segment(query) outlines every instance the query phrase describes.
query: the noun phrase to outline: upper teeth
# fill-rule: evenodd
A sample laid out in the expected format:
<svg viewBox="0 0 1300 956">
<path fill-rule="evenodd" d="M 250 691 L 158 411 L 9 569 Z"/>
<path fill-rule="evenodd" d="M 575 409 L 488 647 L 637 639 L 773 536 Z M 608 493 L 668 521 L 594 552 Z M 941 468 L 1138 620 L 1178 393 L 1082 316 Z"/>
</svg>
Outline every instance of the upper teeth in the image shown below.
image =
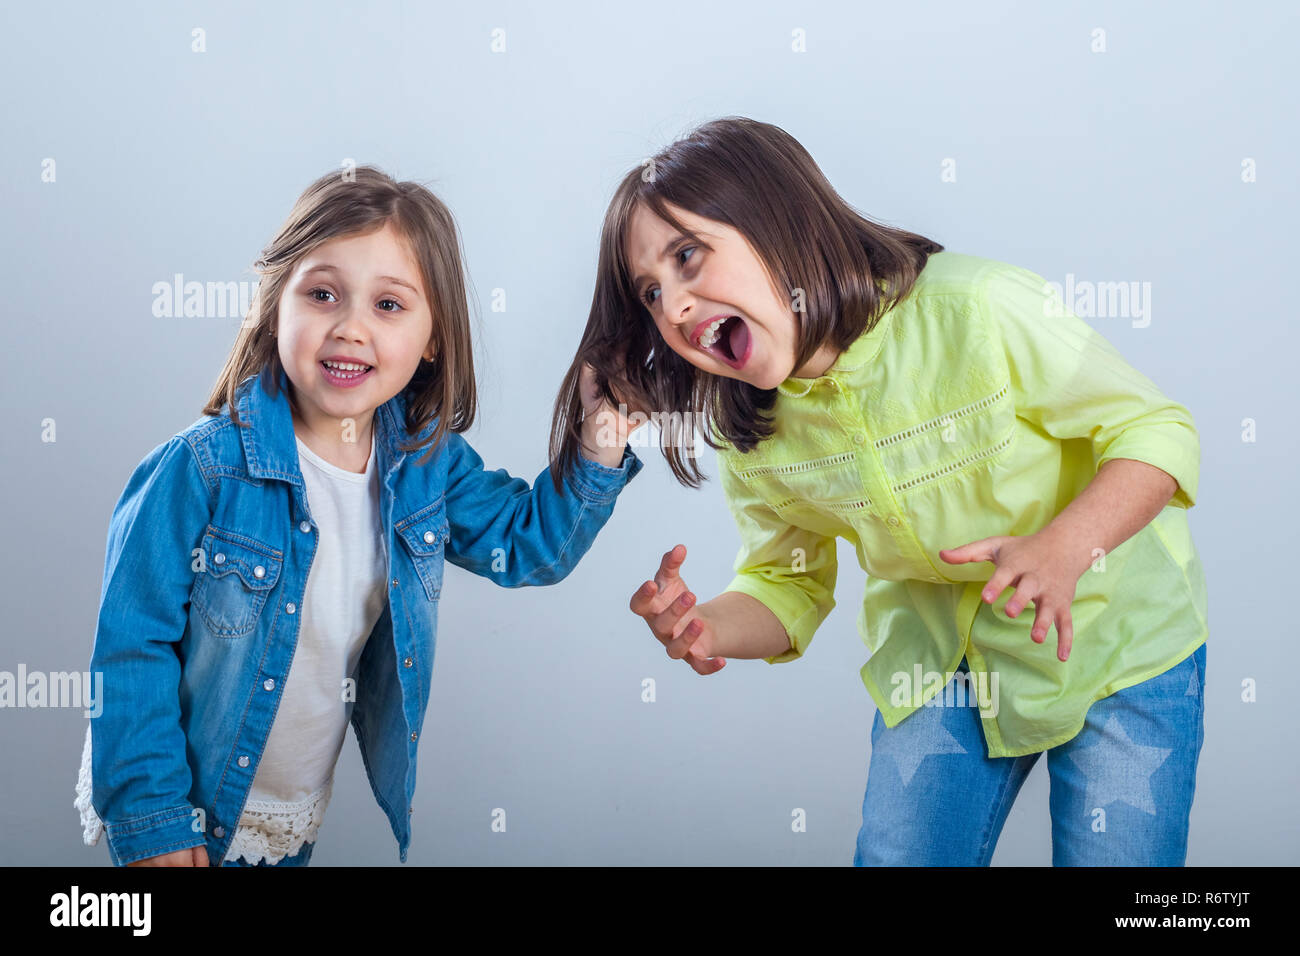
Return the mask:
<svg viewBox="0 0 1300 956">
<path fill-rule="evenodd" d="M 717 342 L 720 327 L 725 323 L 729 316 L 725 316 L 717 319 L 709 324 L 699 338 L 699 343 L 701 347 L 706 348 L 710 347 Z"/>
<path fill-rule="evenodd" d="M 363 371 L 370 366 L 345 362 L 338 362 L 326 360 L 324 363 L 329 367 L 346 371 Z"/>
</svg>

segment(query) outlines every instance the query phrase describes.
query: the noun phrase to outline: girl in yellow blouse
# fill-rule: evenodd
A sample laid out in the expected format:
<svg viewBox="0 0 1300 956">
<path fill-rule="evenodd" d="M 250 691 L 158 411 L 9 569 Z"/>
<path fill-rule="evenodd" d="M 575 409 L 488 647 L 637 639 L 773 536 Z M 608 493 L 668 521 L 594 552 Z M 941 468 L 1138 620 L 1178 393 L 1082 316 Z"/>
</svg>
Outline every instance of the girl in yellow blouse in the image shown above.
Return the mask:
<svg viewBox="0 0 1300 956">
<path fill-rule="evenodd" d="M 858 628 L 872 653 L 861 675 L 878 708 L 855 864 L 987 865 L 1019 788 L 1041 752 L 1049 756 L 1054 865 L 1182 865 L 1202 737 L 1206 623 L 1205 577 L 1185 520 L 1196 494 L 1200 449 L 1193 419 L 1060 302 L 1043 278 L 1013 265 L 950 252 L 925 237 L 869 221 L 840 198 L 799 143 L 777 127 L 742 118 L 710 121 L 626 175 L 606 212 L 595 295 L 586 333 L 556 404 L 552 438 L 553 474 L 563 474 L 577 459 L 583 413 L 578 383 L 584 361 L 597 368 L 607 400 L 645 411 L 660 425 L 665 457 L 680 482 L 697 488 L 696 431 L 718 452 L 720 479 L 742 539 L 732 583 L 716 598 L 699 604 L 679 573 L 687 550 L 677 544 L 629 602 L 672 656 L 712 675 L 731 657 L 787 661 L 800 657 L 834 604 L 837 538 L 850 541 L 868 578 Z"/>
</svg>

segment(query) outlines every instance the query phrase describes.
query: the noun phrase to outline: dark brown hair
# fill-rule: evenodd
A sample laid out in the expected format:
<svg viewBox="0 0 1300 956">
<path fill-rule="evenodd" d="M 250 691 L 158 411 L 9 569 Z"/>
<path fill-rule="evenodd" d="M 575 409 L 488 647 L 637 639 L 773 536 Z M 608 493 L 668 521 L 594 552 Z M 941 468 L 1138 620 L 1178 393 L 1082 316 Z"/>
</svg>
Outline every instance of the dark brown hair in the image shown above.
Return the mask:
<svg viewBox="0 0 1300 956">
<path fill-rule="evenodd" d="M 276 396 L 281 365 L 276 338 L 279 299 L 290 276 L 303 257 L 329 239 L 367 234 L 389 223 L 405 238 L 420 271 L 433 318 L 431 340 L 436 352 L 433 361 L 422 360 L 404 390 L 407 401 L 405 428 L 412 439 L 401 446 L 408 452 L 424 446 L 414 438 L 438 415 L 439 425 L 428 438 L 429 450 L 419 463 L 423 463 L 441 443 L 447 431 L 464 432 L 473 422 L 477 402 L 464 266 L 458 229 L 449 208 L 421 183 L 397 181 L 374 166 L 361 166 L 349 171 L 334 171 L 319 178 L 301 194 L 283 225 L 253 265 L 260 278 L 250 309 L 202 413 L 217 416 L 228 401 L 230 420 L 244 428 L 236 409 L 236 388 L 248 375 L 261 374 L 270 395 Z"/>
<path fill-rule="evenodd" d="M 637 298 L 631 279 L 626 247 L 629 223 L 638 203 L 708 249 L 708 245 L 670 214 L 666 203 L 736 229 L 749 241 L 778 288 L 804 290 L 802 315 L 792 309 L 796 330 L 796 370 L 828 343 L 843 352 L 911 289 L 930 254 L 944 249 L 932 239 L 868 220 L 837 194 L 803 146 L 781 128 L 739 116 L 708 121 L 625 175 L 607 209 L 602 231 L 594 295 L 585 332 L 554 406 L 550 447 L 551 471 L 555 484 L 576 465 L 584 410 L 578 388 L 583 362 L 592 364 L 607 401 L 650 416 L 681 411 L 687 433 L 660 447 L 676 478 L 687 487 L 698 487 L 703 477 L 693 458 L 687 470 L 681 445 L 693 445 L 696 415 L 708 424 L 703 440 L 714 449 L 722 447 L 715 437 L 745 453 L 774 432 L 774 425 L 766 413 L 776 401 L 776 389 L 761 389 L 741 380 L 711 374 L 693 366 L 664 343 L 644 303 Z"/>
</svg>

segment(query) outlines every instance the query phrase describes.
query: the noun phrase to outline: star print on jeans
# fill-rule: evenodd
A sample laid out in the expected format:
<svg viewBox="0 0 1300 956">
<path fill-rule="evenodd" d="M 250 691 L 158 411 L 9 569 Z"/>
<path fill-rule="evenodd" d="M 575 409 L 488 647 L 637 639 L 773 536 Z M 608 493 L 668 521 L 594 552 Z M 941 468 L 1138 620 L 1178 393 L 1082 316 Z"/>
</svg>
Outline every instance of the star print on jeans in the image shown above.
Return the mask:
<svg viewBox="0 0 1300 956">
<path fill-rule="evenodd" d="M 909 785 L 923 759 L 932 754 L 969 752 L 942 726 L 942 708 L 922 707 L 910 715 L 894 728 L 885 730 L 874 752 L 893 758 L 905 787 Z"/>
<path fill-rule="evenodd" d="M 1069 757 L 1087 778 L 1085 804 L 1088 810 L 1121 801 L 1154 816 L 1156 810 L 1150 787 L 1150 778 L 1172 753 L 1172 749 L 1141 745 L 1131 741 L 1116 715 L 1110 715 L 1102 732 L 1105 741 L 1072 752 Z"/>
</svg>

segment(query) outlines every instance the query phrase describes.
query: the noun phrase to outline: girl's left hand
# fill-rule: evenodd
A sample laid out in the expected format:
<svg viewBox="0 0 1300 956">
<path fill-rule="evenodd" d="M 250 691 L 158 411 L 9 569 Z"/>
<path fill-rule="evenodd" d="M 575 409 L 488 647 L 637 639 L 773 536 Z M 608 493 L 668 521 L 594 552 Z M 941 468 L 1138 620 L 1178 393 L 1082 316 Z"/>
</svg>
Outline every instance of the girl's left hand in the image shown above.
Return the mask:
<svg viewBox="0 0 1300 956">
<path fill-rule="evenodd" d="M 1009 617 L 1015 618 L 1028 602 L 1033 602 L 1036 612 L 1031 637 L 1037 643 L 1043 643 L 1052 624 L 1056 625 L 1058 636 L 1058 659 L 1066 661 L 1070 653 L 1073 635 L 1070 611 L 1078 580 L 1084 571 L 1068 558 L 1069 550 L 1045 530 L 1031 535 L 990 537 L 939 552 L 941 559 L 953 564 L 992 560 L 998 568 L 983 590 L 982 599 L 991 605 L 1009 585 L 1017 588 L 1003 609 Z"/>
</svg>

